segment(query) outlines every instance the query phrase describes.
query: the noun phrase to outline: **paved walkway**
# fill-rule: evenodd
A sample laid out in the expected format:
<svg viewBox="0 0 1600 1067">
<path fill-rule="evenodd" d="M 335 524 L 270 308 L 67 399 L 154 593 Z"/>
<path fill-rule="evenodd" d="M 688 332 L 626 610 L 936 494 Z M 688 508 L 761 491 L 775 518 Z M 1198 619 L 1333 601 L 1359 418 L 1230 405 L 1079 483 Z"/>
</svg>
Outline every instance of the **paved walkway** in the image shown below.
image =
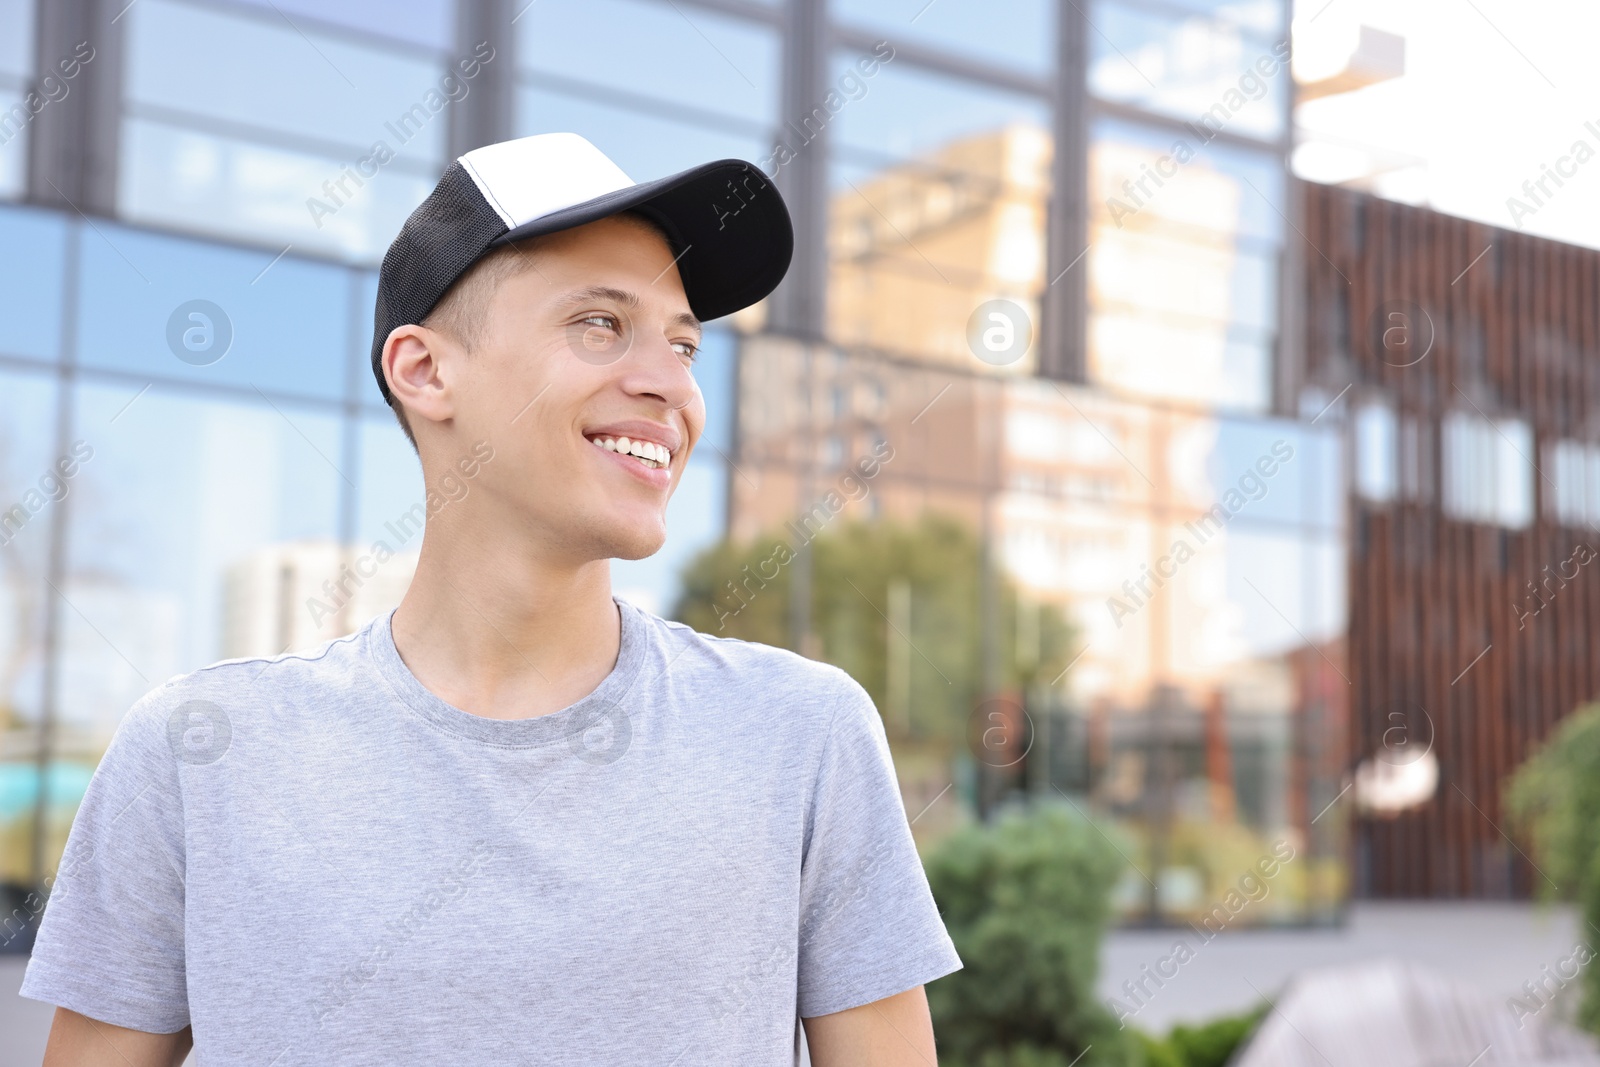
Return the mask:
<svg viewBox="0 0 1600 1067">
<path fill-rule="evenodd" d="M 1187 962 L 1161 964 L 1184 931 L 1123 931 L 1110 934 L 1102 952 L 1101 996 L 1122 998 L 1136 1025 L 1161 1033 L 1175 1021 L 1196 1021 L 1252 1007 L 1259 993 L 1274 994 L 1291 974 L 1303 968 L 1389 956 L 1433 967 L 1504 999 L 1520 992 L 1523 981 L 1538 980 L 1542 969 L 1569 956 L 1580 939 L 1581 920 L 1571 908 L 1545 909 L 1523 904 L 1463 903 L 1383 904 L 1354 906 L 1347 926 L 1339 930 L 1231 931 L 1204 945 L 1192 933 L 1187 937 L 1194 954 Z M 20 957 L 0 956 L 0 1049 L 0 1067 L 39 1067 L 53 1008 L 15 996 L 25 965 Z M 1147 978 L 1148 995 L 1135 1004 L 1122 988 L 1123 981 L 1139 978 L 1144 967 L 1176 973 L 1158 988 Z"/>
<path fill-rule="evenodd" d="M 1119 997 L 1139 1027 L 1160 1033 L 1177 1021 L 1192 1022 L 1251 1008 L 1262 994 L 1274 995 L 1290 975 L 1304 968 L 1388 957 L 1431 967 L 1503 999 L 1520 994 L 1523 982 L 1539 980 L 1542 969 L 1568 957 L 1580 939 L 1581 918 L 1570 907 L 1544 908 L 1525 904 L 1420 902 L 1365 904 L 1352 907 L 1348 924 L 1342 929 L 1279 931 L 1230 931 L 1207 943 L 1185 930 L 1112 932 L 1103 948 L 1099 990 L 1103 998 Z M 1147 978 L 1138 1003 L 1124 991 L 1123 982 L 1140 978 L 1145 965 L 1158 974 L 1178 972 L 1159 987 Z M 1160 962 L 1185 933 L 1194 955 L 1186 962 Z M 1590 931 L 1589 945 L 1600 941 L 1600 935 Z"/>
</svg>

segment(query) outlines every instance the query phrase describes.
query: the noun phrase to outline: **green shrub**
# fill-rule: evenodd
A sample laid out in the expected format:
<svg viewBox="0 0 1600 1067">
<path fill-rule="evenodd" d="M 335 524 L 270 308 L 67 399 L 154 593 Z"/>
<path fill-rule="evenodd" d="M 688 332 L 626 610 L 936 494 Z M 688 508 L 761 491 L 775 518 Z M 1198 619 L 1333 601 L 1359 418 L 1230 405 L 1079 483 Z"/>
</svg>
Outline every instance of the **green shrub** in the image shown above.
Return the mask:
<svg viewBox="0 0 1600 1067">
<path fill-rule="evenodd" d="M 1022 1043 L 1003 1050 L 992 1049 L 982 1054 L 976 1062 L 976 1067 L 1074 1067 L 1070 1058 L 1061 1052 L 1027 1043 Z M 941 1065 L 952 1062 L 941 1053 L 940 1057 Z"/>
<path fill-rule="evenodd" d="M 1148 1034 L 1142 1031 L 1136 1031 L 1136 1040 L 1140 1056 L 1141 1067 L 1188 1067 L 1181 1055 L 1169 1041 Z"/>
<path fill-rule="evenodd" d="M 1600 928 L 1600 704 L 1581 707 L 1563 723 L 1550 740 L 1514 773 L 1504 797 L 1508 814 L 1531 842 L 1540 895 L 1547 899 L 1576 900 L 1590 929 Z M 1582 993 L 1577 1022 L 1589 1031 L 1600 1032 L 1600 968 L 1590 966 L 1582 973 Z"/>
<path fill-rule="evenodd" d="M 1078 1066 L 1137 1067 L 1141 1058 L 1132 1030 L 1120 1031 L 1113 1015 L 1094 993 L 1101 939 L 1111 915 L 1110 892 L 1126 863 L 1101 831 L 1064 804 L 1042 804 L 1001 814 L 990 824 L 966 827 L 930 853 L 926 865 L 930 885 L 964 968 L 928 986 L 928 997 L 943 1066 L 950 1067 L 1064 1067 L 1087 1050 Z"/>
<path fill-rule="evenodd" d="M 1195 1027 L 1175 1025 L 1165 1042 L 1173 1053 L 1175 1067 L 1224 1067 L 1235 1050 L 1254 1029 L 1269 1008 L 1264 1004 L 1254 1010 L 1240 1015 L 1223 1017 Z"/>
</svg>

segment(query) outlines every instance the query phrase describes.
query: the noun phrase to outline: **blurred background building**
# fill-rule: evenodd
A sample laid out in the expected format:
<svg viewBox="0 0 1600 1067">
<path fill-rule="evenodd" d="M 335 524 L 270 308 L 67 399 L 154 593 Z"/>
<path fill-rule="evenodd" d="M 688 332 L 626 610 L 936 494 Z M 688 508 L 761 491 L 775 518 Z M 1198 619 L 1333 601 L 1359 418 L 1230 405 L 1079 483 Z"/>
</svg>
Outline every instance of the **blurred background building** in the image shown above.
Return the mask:
<svg viewBox="0 0 1600 1067">
<path fill-rule="evenodd" d="M 1594 619 L 1597 588 L 1590 574 L 1600 516 L 1600 391 L 1592 358 L 1600 253 L 1351 191 L 1308 183 L 1304 231 L 1328 257 L 1309 262 L 1307 374 L 1328 393 L 1348 387 L 1352 456 L 1349 668 L 1356 710 L 1353 733 L 1358 779 L 1389 761 L 1394 771 L 1363 824 L 1355 859 L 1358 885 L 1374 896 L 1519 898 L 1537 892 L 1544 877 L 1520 852 L 1501 802 L 1502 784 L 1552 734 L 1559 721 L 1600 692 Z"/>
<path fill-rule="evenodd" d="M 1588 414 L 1538 415 L 1509 387 L 1517 345 L 1494 318 L 1473 327 L 1494 356 L 1458 405 L 1446 370 L 1383 384 L 1395 353 L 1357 344 L 1385 300 L 1422 322 L 1488 232 L 1472 223 L 1446 254 L 1420 258 L 1398 235 L 1455 226 L 1423 208 L 1366 208 L 1384 175 L 1412 164 L 1375 147 L 1337 193 L 1291 178 L 1290 157 L 1329 137 L 1296 129 L 1289 3 L 1278 0 L 1011 0 L 1004 9 L 965 0 L 279 0 L 0 0 L 0 881 L 37 886 L 53 871 L 83 787 L 125 709 L 150 687 L 222 657 L 274 654 L 348 632 L 399 601 L 416 561 L 421 474 L 367 369 L 377 260 L 449 160 L 478 144 L 557 129 L 583 133 L 638 181 L 730 155 L 755 162 L 781 186 L 796 223 L 796 256 L 786 283 L 763 304 L 710 326 L 696 371 L 711 419 L 669 510 L 669 541 L 655 558 L 613 564 L 618 594 L 665 615 L 682 595 L 682 567 L 715 542 L 751 540 L 807 515 L 860 457 L 893 453 L 843 520 L 956 518 L 979 537 L 989 563 L 979 629 L 998 632 L 1002 575 L 1027 613 L 1052 608 L 1071 624 L 1073 658 L 1059 674 L 1011 693 L 989 642 L 979 696 L 1011 701 L 1033 747 L 1013 762 L 926 744 L 916 725 L 940 673 L 922 654 L 916 587 L 871 603 L 894 634 L 888 716 L 909 812 L 940 801 L 919 835 L 1036 794 L 1060 794 L 1119 823 L 1134 854 L 1118 905 L 1127 921 L 1180 921 L 1211 905 L 1257 856 L 1288 840 L 1299 857 L 1283 889 L 1248 922 L 1331 923 L 1352 894 L 1524 895 L 1529 871 L 1450 791 L 1494 815 L 1499 769 L 1461 778 L 1465 750 L 1434 747 L 1421 707 L 1444 708 L 1480 634 L 1450 631 L 1421 683 L 1408 656 L 1421 589 L 1445 589 L 1461 566 L 1502 566 L 1508 588 L 1542 558 L 1515 538 L 1595 511 Z M 1403 37 L 1360 26 L 1294 66 L 1302 107 L 1356 95 L 1405 73 Z M 1510 680 L 1475 697 L 1486 746 L 1529 707 Z M 1578 292 L 1524 335 L 1570 360 Z M 1481 263 L 1460 301 L 1546 255 L 1530 243 Z M 1572 674 L 1517 736 L 1535 740 L 1594 683 Z M 1574 480 L 1549 497 L 1529 473 L 1536 443 Z M 787 643 L 818 653 L 809 598 L 797 597 Z M 1426 602 L 1445 626 L 1470 617 L 1441 593 Z M 1434 321 L 1444 351 L 1462 343 L 1449 316 Z M 357 567 L 380 540 L 393 558 Z"/>
</svg>

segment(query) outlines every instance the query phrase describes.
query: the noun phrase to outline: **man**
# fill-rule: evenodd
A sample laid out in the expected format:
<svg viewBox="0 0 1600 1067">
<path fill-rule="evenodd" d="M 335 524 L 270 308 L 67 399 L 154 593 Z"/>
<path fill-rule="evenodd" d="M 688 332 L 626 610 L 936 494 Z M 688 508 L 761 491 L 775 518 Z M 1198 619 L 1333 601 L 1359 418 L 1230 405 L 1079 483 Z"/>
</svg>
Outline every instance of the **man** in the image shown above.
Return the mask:
<svg viewBox="0 0 1600 1067">
<path fill-rule="evenodd" d="M 723 160 L 638 186 L 582 137 L 551 133 L 485 147 L 458 159 L 394 240 L 380 272 L 372 356 L 377 382 L 419 453 L 432 504 L 415 578 L 398 609 L 310 652 L 224 662 L 174 679 L 140 699 L 122 721 L 79 809 L 21 993 L 59 1005 L 45 1064 L 176 1065 L 192 1044 L 204 1064 L 790 1065 L 807 1049 L 816 1067 L 931 1065 L 936 1053 L 922 985 L 961 967 L 917 858 L 880 718 L 865 691 L 840 669 L 767 646 L 702 635 L 611 596 L 608 559 L 648 557 L 664 543 L 666 505 L 705 426 L 704 400 L 692 374 L 702 323 L 766 297 L 789 266 L 793 231 L 777 190 L 749 163 Z"/>
</svg>

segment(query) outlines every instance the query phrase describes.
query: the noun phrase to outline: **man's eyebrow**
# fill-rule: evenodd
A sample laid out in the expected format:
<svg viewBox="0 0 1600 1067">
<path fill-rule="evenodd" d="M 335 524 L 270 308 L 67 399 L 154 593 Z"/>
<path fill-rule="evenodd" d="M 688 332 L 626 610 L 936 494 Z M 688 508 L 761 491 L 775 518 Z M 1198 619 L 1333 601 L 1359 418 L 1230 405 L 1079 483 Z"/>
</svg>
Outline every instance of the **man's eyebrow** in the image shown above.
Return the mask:
<svg viewBox="0 0 1600 1067">
<path fill-rule="evenodd" d="M 640 305 L 640 298 L 630 291 L 604 286 L 593 286 L 573 291 L 562 300 L 562 306 L 576 306 L 596 300 L 611 300 L 621 304 L 629 310 L 636 310 Z"/>
<path fill-rule="evenodd" d="M 631 311 L 636 311 L 642 303 L 636 293 L 607 286 L 592 286 L 571 292 L 561 302 L 562 308 L 575 307 L 596 300 L 610 300 L 620 304 Z M 681 312 L 668 319 L 668 325 L 691 329 L 698 333 L 703 333 L 703 325 L 692 313 Z"/>
</svg>

